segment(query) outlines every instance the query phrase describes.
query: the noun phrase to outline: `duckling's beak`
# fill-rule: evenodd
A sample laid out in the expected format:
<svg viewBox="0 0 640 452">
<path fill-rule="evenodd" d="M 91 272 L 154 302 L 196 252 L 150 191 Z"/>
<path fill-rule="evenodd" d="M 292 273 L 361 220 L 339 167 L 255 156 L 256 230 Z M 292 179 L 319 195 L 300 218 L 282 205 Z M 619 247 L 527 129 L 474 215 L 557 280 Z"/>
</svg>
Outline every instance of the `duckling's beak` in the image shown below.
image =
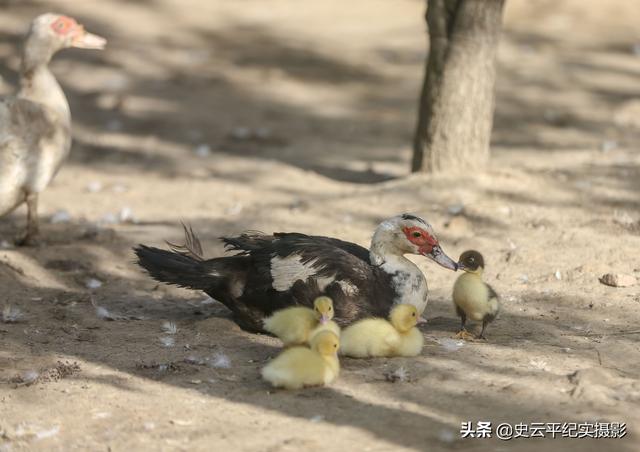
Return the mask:
<svg viewBox="0 0 640 452">
<path fill-rule="evenodd" d="M 444 253 L 439 245 L 436 245 L 431 248 L 431 251 L 427 253 L 422 254 L 428 257 L 433 260 L 440 265 L 448 269 L 455 271 L 459 268 L 459 264 L 453 260 Z"/>
<path fill-rule="evenodd" d="M 320 319 L 320 323 L 322 324 L 326 324 L 329 320 L 329 319 L 328 315 L 324 314 L 322 314 Z"/>
<path fill-rule="evenodd" d="M 91 49 L 100 50 L 104 49 L 107 42 L 105 38 L 99 36 L 85 31 L 83 27 L 79 25 L 78 31 L 74 37 L 71 46 L 76 48 Z"/>
</svg>

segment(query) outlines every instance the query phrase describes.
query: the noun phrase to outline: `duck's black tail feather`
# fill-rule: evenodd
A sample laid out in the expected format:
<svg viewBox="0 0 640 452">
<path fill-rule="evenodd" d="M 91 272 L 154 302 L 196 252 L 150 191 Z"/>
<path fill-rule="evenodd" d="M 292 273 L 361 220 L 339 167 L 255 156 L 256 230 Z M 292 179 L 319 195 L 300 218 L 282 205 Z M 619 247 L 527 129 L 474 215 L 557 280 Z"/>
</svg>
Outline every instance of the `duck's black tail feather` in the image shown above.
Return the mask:
<svg viewBox="0 0 640 452">
<path fill-rule="evenodd" d="M 253 309 L 238 300 L 244 289 L 246 283 L 247 261 L 251 257 L 239 255 L 203 260 L 197 253 L 195 256 L 185 253 L 181 250 L 169 251 L 143 245 L 139 245 L 133 249 L 137 256 L 139 265 L 143 268 L 157 281 L 186 288 L 201 290 L 222 303 L 234 313 L 235 321 L 245 330 L 255 332 L 261 332 L 263 327 L 262 320 L 265 314 L 259 309 Z"/>
<path fill-rule="evenodd" d="M 137 263 L 143 268 L 156 280 L 165 283 L 176 285 L 180 287 L 188 288 L 205 291 L 217 285 L 220 276 L 214 269 L 211 261 L 204 261 L 182 253 L 160 249 L 143 245 L 139 245 L 133 249 L 138 259 Z"/>
</svg>

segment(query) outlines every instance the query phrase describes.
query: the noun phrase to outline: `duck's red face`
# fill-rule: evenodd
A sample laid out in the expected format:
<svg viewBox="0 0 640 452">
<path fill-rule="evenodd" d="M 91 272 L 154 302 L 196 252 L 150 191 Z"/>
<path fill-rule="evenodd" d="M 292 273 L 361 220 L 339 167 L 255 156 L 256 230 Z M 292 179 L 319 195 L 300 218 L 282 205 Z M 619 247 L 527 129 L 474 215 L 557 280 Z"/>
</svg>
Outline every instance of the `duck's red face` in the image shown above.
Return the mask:
<svg viewBox="0 0 640 452">
<path fill-rule="evenodd" d="M 421 222 L 412 222 L 413 224 L 403 226 L 402 230 L 407 240 L 413 247 L 415 254 L 419 254 L 430 258 L 443 267 L 456 271 L 458 267 L 457 263 L 447 256 L 442 250 L 437 239 L 431 231 L 431 227 L 421 219 Z M 426 228 L 417 224 L 424 224 Z"/>
<path fill-rule="evenodd" d="M 56 37 L 62 41 L 64 47 L 73 47 L 89 49 L 103 49 L 106 43 L 105 39 L 99 36 L 86 32 L 83 26 L 74 19 L 69 16 L 55 16 L 50 25 L 51 29 Z"/>
<path fill-rule="evenodd" d="M 410 227 L 404 227 L 403 231 L 407 239 L 413 244 L 417 246 L 420 254 L 426 255 L 432 252 L 433 247 L 438 246 L 438 240 L 434 237 L 426 230 L 416 226 Z"/>
<path fill-rule="evenodd" d="M 66 36 L 70 33 L 74 31 L 78 25 L 76 21 L 72 18 L 65 16 L 60 16 L 50 25 L 53 31 L 60 36 Z"/>
</svg>

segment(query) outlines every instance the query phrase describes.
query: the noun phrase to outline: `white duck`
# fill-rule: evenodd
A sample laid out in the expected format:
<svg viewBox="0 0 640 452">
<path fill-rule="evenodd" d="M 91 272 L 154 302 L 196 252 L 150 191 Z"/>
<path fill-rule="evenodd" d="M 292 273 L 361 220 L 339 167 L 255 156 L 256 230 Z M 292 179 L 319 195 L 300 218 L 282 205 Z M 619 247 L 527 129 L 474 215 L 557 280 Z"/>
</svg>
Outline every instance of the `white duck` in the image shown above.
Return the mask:
<svg viewBox="0 0 640 452">
<path fill-rule="evenodd" d="M 54 54 L 61 49 L 72 47 L 91 49 L 103 49 L 106 43 L 104 38 L 89 33 L 71 17 L 49 13 L 34 18 L 25 40 L 22 57 L 19 93 L 12 97 L 0 98 L 0 217 L 9 213 L 25 201 L 28 209 L 26 234 L 18 243 L 26 245 L 35 244 L 38 234 L 37 202 L 39 194 L 47 187 L 61 166 L 71 147 L 71 117 L 68 102 L 60 86 L 49 69 L 48 64 Z"/>
</svg>

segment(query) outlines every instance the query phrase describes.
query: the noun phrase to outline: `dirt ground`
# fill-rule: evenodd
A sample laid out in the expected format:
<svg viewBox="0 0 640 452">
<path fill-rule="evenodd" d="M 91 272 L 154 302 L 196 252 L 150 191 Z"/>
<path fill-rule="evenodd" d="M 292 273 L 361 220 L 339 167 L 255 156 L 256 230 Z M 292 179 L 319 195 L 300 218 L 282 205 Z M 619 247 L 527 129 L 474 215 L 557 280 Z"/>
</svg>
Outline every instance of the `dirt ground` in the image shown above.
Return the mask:
<svg viewBox="0 0 640 452">
<path fill-rule="evenodd" d="M 10 243 L 24 227 L 24 207 L 0 221 L 0 305 L 21 311 L 18 323 L 0 323 L 0 450 L 236 450 L 241 451 L 356 450 L 639 450 L 640 409 L 640 286 L 614 288 L 598 282 L 605 272 L 640 276 L 640 8 L 638 0 L 508 0 L 500 52 L 492 162 L 488 172 L 455 176 L 408 176 L 411 137 L 425 54 L 424 2 L 404 0 L 307 1 L 283 0 L 207 1 L 185 0 L 17 1 L 0 1 L 0 89 L 9 93 L 15 84 L 20 39 L 31 17 L 49 10 L 70 14 L 110 41 L 105 52 L 70 50 L 59 54 L 51 66 L 67 92 L 74 118 L 74 145 L 70 159 L 40 200 L 45 244 L 38 248 L 11 248 Z M 291 392 L 273 391 L 259 379 L 259 368 L 279 351 L 274 338 L 244 333 L 230 320 L 224 308 L 200 294 L 155 284 L 133 264 L 131 247 L 139 242 L 158 246 L 181 239 L 181 219 L 194 225 L 210 257 L 222 253 L 217 237 L 249 229 L 325 234 L 366 244 L 380 219 L 405 211 L 421 214 L 433 224 L 446 252 L 453 257 L 472 247 L 482 251 L 487 261 L 487 279 L 503 297 L 503 314 L 488 330 L 487 343 L 452 341 L 458 323 L 449 298 L 455 275 L 421 258 L 416 259 L 430 283 L 424 353 L 417 359 L 342 360 L 342 376 L 329 388 Z M 460 422 L 626 422 L 628 433 L 624 439 L 577 440 L 545 439 L 460 439 Z M 409 381 L 390 383 L 384 376 L 403 366 L 409 373 Z M 178 331 L 163 331 L 164 322 L 173 322 Z"/>
</svg>

